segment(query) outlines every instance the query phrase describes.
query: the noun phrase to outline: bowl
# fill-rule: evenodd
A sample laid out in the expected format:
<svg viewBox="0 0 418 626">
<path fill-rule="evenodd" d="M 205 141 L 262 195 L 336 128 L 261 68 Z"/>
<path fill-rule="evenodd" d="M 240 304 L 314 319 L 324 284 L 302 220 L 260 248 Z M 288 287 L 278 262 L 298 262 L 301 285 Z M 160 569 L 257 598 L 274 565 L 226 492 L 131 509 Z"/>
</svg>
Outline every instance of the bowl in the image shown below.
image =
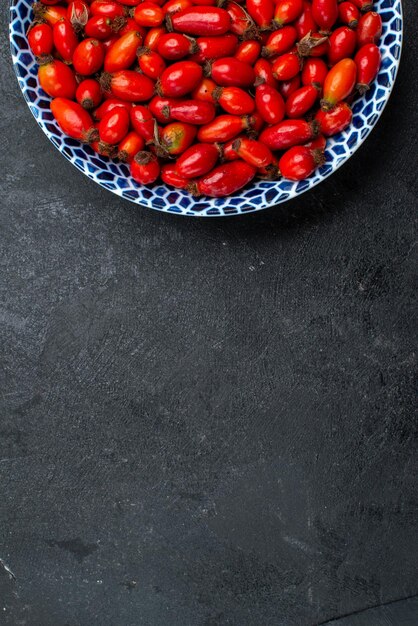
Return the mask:
<svg viewBox="0 0 418 626">
<path fill-rule="evenodd" d="M 311 189 L 329 176 L 348 160 L 367 137 L 377 122 L 388 100 L 394 84 L 400 60 L 403 28 L 401 0 L 375 0 L 374 9 L 381 14 L 383 25 L 383 33 L 379 44 L 382 56 L 381 68 L 369 91 L 354 102 L 352 124 L 344 131 L 327 140 L 326 163 L 306 180 L 294 182 L 283 179 L 279 181 L 257 181 L 233 195 L 222 198 L 195 198 L 184 191 L 172 188 L 163 184 L 157 184 L 152 187 L 139 186 L 130 177 L 128 167 L 124 164 L 111 161 L 96 154 L 90 147 L 63 135 L 50 110 L 50 99 L 38 85 L 36 63 L 25 36 L 32 19 L 31 0 L 11 0 L 10 35 L 12 58 L 20 87 L 31 111 L 43 131 L 58 150 L 78 169 L 92 180 L 115 194 L 135 203 L 160 211 L 188 216 L 224 216 L 244 214 L 261 210 L 287 201 Z"/>
</svg>

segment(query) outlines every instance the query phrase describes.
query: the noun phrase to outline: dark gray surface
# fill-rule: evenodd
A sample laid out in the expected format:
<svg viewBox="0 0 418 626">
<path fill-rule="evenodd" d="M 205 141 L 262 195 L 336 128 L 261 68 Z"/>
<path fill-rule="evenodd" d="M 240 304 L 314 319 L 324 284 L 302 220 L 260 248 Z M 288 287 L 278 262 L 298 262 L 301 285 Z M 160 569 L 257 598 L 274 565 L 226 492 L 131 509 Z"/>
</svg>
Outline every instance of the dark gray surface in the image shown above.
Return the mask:
<svg viewBox="0 0 418 626">
<path fill-rule="evenodd" d="M 413 414 L 415 237 L 417 120 L 416 91 L 410 86 L 418 52 L 418 9 L 412 1 L 405 3 L 407 43 L 396 91 L 375 132 L 345 167 L 311 193 L 283 207 L 242 219 L 207 221 L 169 217 L 125 203 L 87 180 L 56 152 L 33 121 L 12 74 L 6 38 L 1 39 L 2 147 L 0 340 L 2 345 L 0 463 L 0 558 L 14 571 L 16 581 L 0 570 L 0 624 L 40 626 L 216 626 L 306 626 L 418 593 L 417 506 L 417 421 Z M 2 2 L 1 15 L 4 33 L 8 10 Z"/>
<path fill-rule="evenodd" d="M 418 614 L 418 597 L 415 597 L 373 608 L 338 619 L 327 622 L 324 626 L 416 626 Z"/>
</svg>

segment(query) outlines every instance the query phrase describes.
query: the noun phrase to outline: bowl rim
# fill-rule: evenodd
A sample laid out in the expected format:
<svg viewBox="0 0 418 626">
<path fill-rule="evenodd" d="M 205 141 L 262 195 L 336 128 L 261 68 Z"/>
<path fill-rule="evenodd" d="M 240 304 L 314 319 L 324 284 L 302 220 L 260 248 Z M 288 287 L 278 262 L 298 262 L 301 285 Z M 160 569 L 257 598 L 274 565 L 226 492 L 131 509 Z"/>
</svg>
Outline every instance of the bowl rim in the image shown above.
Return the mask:
<svg viewBox="0 0 418 626">
<path fill-rule="evenodd" d="M 15 41 L 15 33 L 12 27 L 12 15 L 15 8 L 23 0 L 9 0 L 9 43 L 13 66 L 19 87 L 30 110 L 37 123 L 52 144 L 70 163 L 91 180 L 105 189 L 126 200 L 145 208 L 150 208 L 162 213 L 187 217 L 233 217 L 246 215 L 274 207 L 292 200 L 319 185 L 347 162 L 363 144 L 377 124 L 390 99 L 398 75 L 402 54 L 404 33 L 402 0 L 389 0 L 393 5 L 381 8 L 394 8 L 398 14 L 396 18 L 400 20 L 400 26 L 397 32 L 398 39 L 397 44 L 398 54 L 393 63 L 394 70 L 388 85 L 385 86 L 385 95 L 382 106 L 376 113 L 373 123 L 368 125 L 365 130 L 346 154 L 331 165 L 328 171 L 323 173 L 317 170 L 316 180 L 309 183 L 302 189 L 291 189 L 285 199 L 245 206 L 246 198 L 242 198 L 243 207 L 234 204 L 235 210 L 224 212 L 229 206 L 216 206 L 219 200 L 226 202 L 226 198 L 216 198 L 203 197 L 195 200 L 194 204 L 205 205 L 205 210 L 193 208 L 193 205 L 182 210 L 176 210 L 172 204 L 165 206 L 155 206 L 152 198 L 142 198 L 140 195 L 136 198 L 129 197 L 122 188 L 109 188 L 104 181 L 96 179 L 94 174 L 77 163 L 76 159 L 55 142 L 51 132 L 45 127 L 41 118 L 36 115 L 37 106 L 29 99 L 20 82 L 26 80 L 20 73 L 15 50 L 19 49 Z M 169 194 L 186 195 L 180 190 L 172 188 L 162 183 L 157 187 L 166 189 Z M 144 187 L 149 193 L 155 188 Z M 240 191 L 237 195 L 232 195 L 227 198 L 238 198 Z M 273 181 L 279 185 L 284 179 Z M 138 195 L 143 187 L 138 186 Z M 383 3 L 387 0 L 377 0 Z M 104 166 L 108 163 L 103 160 Z M 95 155 L 99 160 L 101 156 Z"/>
</svg>

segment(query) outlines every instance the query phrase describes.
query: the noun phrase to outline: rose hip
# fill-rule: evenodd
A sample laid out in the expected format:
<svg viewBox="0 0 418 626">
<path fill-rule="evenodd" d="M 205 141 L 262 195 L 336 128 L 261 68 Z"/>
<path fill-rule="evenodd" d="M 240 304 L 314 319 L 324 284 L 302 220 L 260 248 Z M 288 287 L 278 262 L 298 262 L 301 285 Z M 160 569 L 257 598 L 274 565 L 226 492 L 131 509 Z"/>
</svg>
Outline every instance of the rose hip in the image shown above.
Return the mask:
<svg viewBox="0 0 418 626">
<path fill-rule="evenodd" d="M 231 87 L 217 87 L 212 94 L 216 102 L 228 113 L 235 115 L 245 115 L 253 112 L 255 107 L 254 101 L 249 94 L 239 87 L 229 86 Z"/>
<path fill-rule="evenodd" d="M 279 164 L 279 169 L 283 177 L 295 181 L 303 180 L 312 174 L 315 169 L 324 163 L 323 151 L 319 150 L 313 150 L 304 146 L 295 146 L 286 151 L 280 159 Z"/>
<path fill-rule="evenodd" d="M 259 141 L 244 137 L 235 140 L 232 146 L 233 149 L 239 157 L 249 164 L 257 168 L 265 167 L 273 162 L 273 156 L 270 149 L 263 143 Z"/>
<path fill-rule="evenodd" d="M 300 119 L 293 120 L 285 120 L 276 125 L 267 128 L 263 130 L 259 138 L 264 143 L 272 150 L 282 150 L 292 146 L 302 144 L 317 136 L 318 132 L 318 124 L 316 121 L 310 122 Z"/>
<path fill-rule="evenodd" d="M 159 92 L 163 95 L 173 97 L 179 97 L 191 92 L 198 84 L 202 77 L 202 67 L 196 63 L 191 61 L 179 61 L 166 68 L 162 73 L 159 85 Z"/>
<path fill-rule="evenodd" d="M 220 86 L 225 86 L 248 87 L 254 83 L 255 77 L 254 69 L 248 64 L 238 60 L 233 57 L 226 57 L 215 60 L 211 66 L 211 78 Z"/>
<path fill-rule="evenodd" d="M 221 115 L 217 117 L 210 123 L 201 127 L 198 132 L 197 137 L 200 142 L 209 143 L 224 142 L 235 137 L 243 130 L 250 128 L 252 123 L 251 119 L 247 116 Z"/>
<path fill-rule="evenodd" d="M 221 197 L 229 195 L 239 190 L 251 181 L 254 177 L 256 173 L 256 168 L 241 160 L 237 160 L 229 163 L 225 163 L 217 167 L 190 186 L 190 191 L 195 195 L 205 195 L 213 197 Z"/>
<path fill-rule="evenodd" d="M 350 107 L 345 101 L 336 105 L 333 109 L 326 111 L 321 110 L 317 112 L 315 118 L 319 125 L 320 132 L 326 137 L 332 136 L 342 131 L 351 123 L 352 117 L 352 111 Z"/>
<path fill-rule="evenodd" d="M 117 98 L 131 102 L 148 101 L 152 96 L 154 92 L 154 84 L 151 79 L 132 70 L 121 70 L 113 73 L 103 73 L 100 80 L 103 90 L 108 93 Z"/>
<path fill-rule="evenodd" d="M 219 7 L 194 6 L 174 14 L 169 19 L 174 30 L 184 34 L 200 36 L 212 36 L 223 35 L 229 30 L 231 23 L 231 19 L 227 11 Z"/>
<path fill-rule="evenodd" d="M 323 88 L 323 98 L 321 101 L 321 106 L 323 110 L 329 110 L 339 102 L 346 99 L 352 92 L 356 83 L 357 68 L 355 62 L 351 59 L 347 58 L 340 61 L 329 71 L 325 80 Z"/>
<path fill-rule="evenodd" d="M 132 178 L 137 182 L 144 185 L 150 184 L 156 181 L 160 173 L 160 166 L 156 156 L 149 152 L 139 151 L 130 164 L 130 170 Z"/>
<path fill-rule="evenodd" d="M 215 145 L 203 143 L 199 143 L 188 148 L 178 159 L 176 165 L 176 172 L 181 176 L 188 179 L 198 177 L 203 175 L 210 171 L 215 165 L 219 156 L 219 151 Z"/>
<path fill-rule="evenodd" d="M 357 27 L 360 16 L 360 11 L 353 2 L 349 1 L 344 1 L 338 5 L 339 17 L 339 21 L 353 29 Z"/>
<path fill-rule="evenodd" d="M 54 117 L 65 134 L 75 139 L 85 142 L 92 142 L 98 138 L 98 134 L 90 115 L 81 105 L 66 98 L 58 97 L 51 101 L 51 110 Z"/>
<path fill-rule="evenodd" d="M 145 143 L 143 138 L 139 134 L 134 131 L 130 131 L 119 144 L 117 157 L 120 161 L 130 163 L 139 151 L 143 150 Z"/>
<path fill-rule="evenodd" d="M 379 70 L 381 61 L 381 56 L 379 48 L 373 43 L 363 45 L 356 55 L 354 60 L 357 67 L 357 83 L 356 88 L 361 95 L 365 93 L 369 88 L 370 83 L 374 80 Z"/>
<path fill-rule="evenodd" d="M 282 95 L 273 87 L 267 84 L 262 84 L 256 87 L 255 98 L 255 102 L 257 110 L 266 123 L 272 125 L 279 123 L 283 120 L 285 113 L 285 104 Z"/>
<path fill-rule="evenodd" d="M 377 43 L 379 40 L 382 33 L 382 21 L 380 15 L 374 12 L 368 12 L 360 18 L 357 28 L 357 43 L 359 48 L 367 43 Z"/>
<path fill-rule="evenodd" d="M 165 184 L 170 185 L 176 188 L 185 189 L 189 186 L 190 180 L 178 174 L 176 169 L 176 165 L 171 163 L 162 166 L 160 174 L 162 180 Z"/>
<path fill-rule="evenodd" d="M 129 113 L 123 108 L 117 107 L 105 115 L 100 122 L 98 127 L 100 140 L 105 143 L 110 144 L 117 144 L 125 137 L 128 131 L 130 120 Z"/>
<path fill-rule="evenodd" d="M 300 88 L 290 95 L 286 102 L 286 113 L 287 117 L 294 119 L 300 118 L 306 115 L 309 110 L 313 108 L 318 98 L 318 89 L 312 85 L 308 85 Z"/>
<path fill-rule="evenodd" d="M 38 57 L 51 54 L 54 44 L 52 27 L 45 23 L 39 23 L 41 24 L 36 24 L 29 30 L 28 39 L 29 44 L 34 55 Z"/>
<path fill-rule="evenodd" d="M 102 100 L 102 94 L 101 90 L 100 85 L 95 79 L 84 79 L 78 86 L 76 92 L 76 99 L 78 103 L 86 109 L 92 109 L 98 107 Z"/>
</svg>

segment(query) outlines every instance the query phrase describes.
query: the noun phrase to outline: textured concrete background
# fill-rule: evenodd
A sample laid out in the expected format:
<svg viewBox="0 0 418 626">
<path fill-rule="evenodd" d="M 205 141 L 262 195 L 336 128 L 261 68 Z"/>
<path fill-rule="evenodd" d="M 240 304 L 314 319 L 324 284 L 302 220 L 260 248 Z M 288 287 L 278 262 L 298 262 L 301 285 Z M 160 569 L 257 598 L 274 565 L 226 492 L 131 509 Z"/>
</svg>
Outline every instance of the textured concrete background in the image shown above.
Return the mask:
<svg viewBox="0 0 418 626">
<path fill-rule="evenodd" d="M 376 130 L 347 165 L 311 193 L 283 207 L 245 218 L 207 221 L 164 216 L 120 200 L 83 177 L 55 151 L 35 123 L 19 91 L 9 60 L 6 1 L 1 4 L 1 215 L 1 281 L 0 306 L 2 361 L 0 388 L 0 559 L 13 571 L 16 581 L 0 566 L 0 624 L 36 626 L 308 626 L 418 593 L 417 512 L 417 421 L 413 414 L 415 234 L 418 129 L 416 90 L 410 87 L 418 53 L 417 3 L 405 2 L 406 44 L 397 88 Z M 417 625 L 412 619 L 393 624 Z"/>
</svg>

